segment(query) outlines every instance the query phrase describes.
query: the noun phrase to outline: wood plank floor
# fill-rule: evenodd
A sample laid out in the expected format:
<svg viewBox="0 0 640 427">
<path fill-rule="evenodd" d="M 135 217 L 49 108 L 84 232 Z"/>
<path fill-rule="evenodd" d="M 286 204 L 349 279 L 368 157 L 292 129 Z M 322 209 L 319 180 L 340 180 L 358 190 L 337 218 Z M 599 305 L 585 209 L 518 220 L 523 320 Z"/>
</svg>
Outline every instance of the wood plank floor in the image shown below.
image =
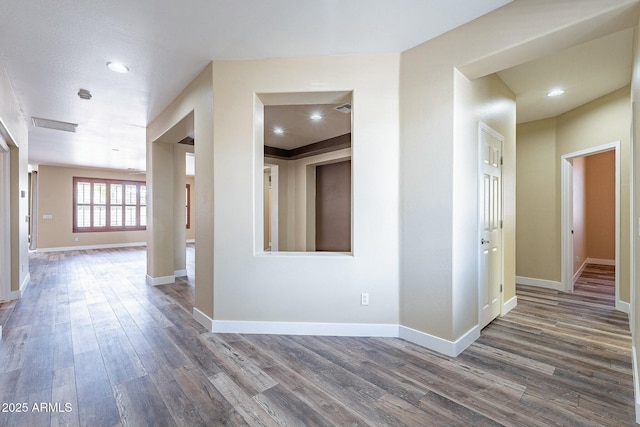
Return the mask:
<svg viewBox="0 0 640 427">
<path fill-rule="evenodd" d="M 146 255 L 143 247 L 109 250 L 31 254 L 31 282 L 22 300 L 0 305 L 0 320 L 5 328 L 0 351 L 0 426 L 217 426 L 221 425 L 286 426 L 405 426 L 628 426 L 634 424 L 630 339 L 627 316 L 613 309 L 613 271 L 610 267 L 588 266 L 572 294 L 518 286 L 518 307 L 483 330 L 481 338 L 457 358 L 445 357 L 399 339 L 217 334 L 208 333 L 191 318 L 192 278 L 153 288 L 144 284 Z M 192 246 L 187 257 L 194 259 Z"/>
</svg>

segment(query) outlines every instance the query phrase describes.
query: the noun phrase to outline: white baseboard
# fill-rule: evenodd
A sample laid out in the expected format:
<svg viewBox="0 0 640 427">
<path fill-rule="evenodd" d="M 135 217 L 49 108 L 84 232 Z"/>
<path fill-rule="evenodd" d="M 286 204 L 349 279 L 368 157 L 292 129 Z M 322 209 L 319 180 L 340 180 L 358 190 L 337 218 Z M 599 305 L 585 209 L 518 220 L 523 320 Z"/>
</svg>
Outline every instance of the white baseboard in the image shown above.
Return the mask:
<svg viewBox="0 0 640 427">
<path fill-rule="evenodd" d="M 22 295 L 22 291 L 18 290 L 19 291 L 12 291 L 10 292 L 6 301 L 11 301 L 21 299 Z"/>
<path fill-rule="evenodd" d="M 145 246 L 148 244 L 145 242 L 132 242 L 130 243 L 125 243 L 105 244 L 97 245 L 77 246 L 63 247 L 41 248 L 37 248 L 36 251 L 39 252 L 49 252 L 70 251 L 81 250 L 104 249 L 119 248 L 128 247 Z"/>
<path fill-rule="evenodd" d="M 271 334 L 284 335 L 308 335 L 327 336 L 382 337 L 398 337 L 398 325 L 394 324 L 360 324 L 338 323 L 291 322 L 275 322 L 213 320 L 213 328 L 212 332 L 223 333 Z"/>
<path fill-rule="evenodd" d="M 480 328 L 476 325 L 456 341 L 450 341 L 397 324 L 359 324 L 337 323 L 293 322 L 249 321 L 214 320 L 194 307 L 193 312 L 193 318 L 208 330 L 214 333 L 263 334 L 286 335 L 346 336 L 357 337 L 382 337 L 401 338 L 426 348 L 455 358 L 480 337 Z"/>
<path fill-rule="evenodd" d="M 217 333 L 295 335 L 336 336 L 367 337 L 382 337 L 401 338 L 426 348 L 455 358 L 480 337 L 480 328 L 476 325 L 456 341 L 449 341 L 420 331 L 396 324 L 360 324 L 338 323 L 292 322 L 215 320 L 213 320 L 201 311 L 193 307 L 193 318 L 210 332 Z M 513 297 L 508 304 L 515 304 L 514 299 Z"/>
<path fill-rule="evenodd" d="M 183 270 L 175 270 L 174 272 L 174 276 L 177 277 L 186 277 L 188 274 L 186 269 L 181 269 Z"/>
<path fill-rule="evenodd" d="M 590 264 L 604 265 L 611 266 L 615 266 L 615 260 L 607 259 L 591 258 L 587 258 L 585 262 L 585 263 Z"/>
<path fill-rule="evenodd" d="M 636 348 L 635 345 L 632 345 L 632 368 L 634 388 L 635 415 L 636 423 L 640 425 L 640 381 L 638 369 Z"/>
<path fill-rule="evenodd" d="M 457 356 L 476 340 L 480 335 L 480 329 L 477 325 L 456 341 L 450 341 L 404 326 L 399 326 L 399 335 L 398 337 L 434 351 L 453 357 Z"/>
<path fill-rule="evenodd" d="M 630 304 L 626 302 L 622 301 L 616 301 L 616 310 L 623 312 L 629 315 L 630 313 Z"/>
<path fill-rule="evenodd" d="M 175 276 L 171 275 L 172 276 L 152 277 L 147 274 L 146 277 L 146 282 L 148 285 L 155 286 L 173 283 L 175 282 Z"/>
<path fill-rule="evenodd" d="M 563 287 L 562 283 L 555 281 L 517 276 L 516 277 L 516 283 L 519 284 L 538 287 L 557 290 L 560 291 L 565 291 L 564 287 Z"/>
<path fill-rule="evenodd" d="M 501 316 L 505 315 L 517 306 L 517 296 L 515 296 L 503 303 L 502 309 Z"/>
<path fill-rule="evenodd" d="M 577 271 L 573 276 L 573 283 L 575 284 L 578 279 L 584 270 L 587 264 L 589 263 L 587 258 L 583 263 Z"/>
<path fill-rule="evenodd" d="M 30 273 L 28 273 L 25 277 L 20 285 L 20 289 L 16 291 L 11 291 L 8 296 L 8 299 L 5 301 L 11 301 L 21 299 L 24 294 L 24 292 L 27 287 L 30 283 Z"/>
<path fill-rule="evenodd" d="M 22 295 L 24 291 L 30 283 L 30 273 L 27 273 L 20 286 L 20 290 L 21 294 Z"/>
<path fill-rule="evenodd" d="M 198 309 L 194 307 L 193 310 L 193 318 L 206 329 L 210 332 L 213 332 L 214 326 L 214 320 L 212 319 L 208 316 Z"/>
</svg>

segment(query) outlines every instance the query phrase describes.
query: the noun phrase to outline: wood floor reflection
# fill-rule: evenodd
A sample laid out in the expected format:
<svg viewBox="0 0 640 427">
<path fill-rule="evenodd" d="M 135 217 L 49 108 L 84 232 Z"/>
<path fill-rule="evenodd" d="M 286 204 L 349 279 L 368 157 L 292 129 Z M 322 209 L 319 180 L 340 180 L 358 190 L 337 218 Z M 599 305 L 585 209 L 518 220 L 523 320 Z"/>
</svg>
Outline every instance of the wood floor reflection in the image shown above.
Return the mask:
<svg viewBox="0 0 640 427">
<path fill-rule="evenodd" d="M 627 316 L 613 309 L 613 269 L 605 266 L 588 266 L 572 294 L 518 285 L 518 307 L 483 330 L 481 338 L 456 359 L 441 355 L 399 339 L 219 334 L 211 334 L 192 319 L 193 275 L 170 285 L 150 287 L 145 284 L 145 248 L 31 254 L 31 282 L 21 300 L 0 305 L 0 322 L 5 327 L 0 349 L 0 401 L 8 411 L 0 411 L 0 426 L 52 425 L 115 426 L 321 425 L 460 426 L 508 425 L 535 426 L 634 425 L 630 336 Z M 54 403 L 47 411 L 33 411 L 33 404 Z M 26 412 L 9 411 L 9 404 L 25 404 Z M 193 246 L 189 247 L 189 260 L 193 263 Z"/>
</svg>

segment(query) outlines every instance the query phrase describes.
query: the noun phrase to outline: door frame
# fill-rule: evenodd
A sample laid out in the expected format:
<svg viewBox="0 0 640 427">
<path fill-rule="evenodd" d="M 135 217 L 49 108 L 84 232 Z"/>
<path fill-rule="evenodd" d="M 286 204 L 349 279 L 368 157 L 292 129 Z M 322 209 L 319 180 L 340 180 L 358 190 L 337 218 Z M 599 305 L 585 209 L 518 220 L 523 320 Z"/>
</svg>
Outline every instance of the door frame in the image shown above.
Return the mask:
<svg viewBox="0 0 640 427">
<path fill-rule="evenodd" d="M 12 273 L 11 269 L 12 265 L 11 256 L 12 249 L 11 230 L 11 151 L 9 144 L 9 138 L 4 136 L 8 134 L 4 128 L 4 124 L 0 120 L 0 226 L 0 301 L 6 301 L 11 299 L 11 287 Z"/>
<path fill-rule="evenodd" d="M 482 175 L 481 163 L 482 159 L 481 146 L 482 131 L 486 133 L 500 141 L 501 145 L 500 152 L 502 158 L 504 158 L 504 146 L 505 140 L 504 136 L 484 122 L 479 120 L 477 138 L 477 155 L 476 164 L 478 168 L 476 175 L 477 183 L 477 199 L 476 203 L 477 213 L 477 237 L 476 242 L 478 245 L 482 237 L 482 226 L 480 222 L 481 215 L 479 211 L 480 207 L 480 203 L 482 180 Z M 504 298 L 504 269 L 505 261 L 504 238 L 504 225 L 502 225 L 500 229 L 501 252 L 500 257 L 501 262 L 500 275 L 500 280 L 502 289 L 499 293 L 500 316 L 505 315 Z M 483 293 L 481 277 L 481 253 L 479 249 L 477 252 L 477 258 L 478 300 L 478 324 L 481 329 L 483 322 L 482 315 L 482 307 L 483 303 L 482 299 Z M 504 224 L 504 184 L 503 165 L 501 161 L 500 170 L 500 216 L 501 220 Z"/>
<path fill-rule="evenodd" d="M 270 182 L 271 190 L 271 223 L 270 221 L 271 229 L 271 252 L 279 252 L 279 175 L 279 167 L 276 163 L 271 163 L 265 160 L 264 163 L 264 168 L 270 168 L 271 184 Z M 263 204 L 266 196 L 263 192 Z M 262 252 L 264 252 L 264 241 L 262 247 Z M 264 188 L 264 182 L 263 184 L 263 190 Z M 263 237 L 264 235 L 264 229 L 263 231 Z"/>
<path fill-rule="evenodd" d="M 560 160 L 561 174 L 561 284 L 563 289 L 568 292 L 573 292 L 574 288 L 573 257 L 573 237 L 572 233 L 573 223 L 573 159 L 610 151 L 615 151 L 615 267 L 616 271 L 615 280 L 615 309 L 628 313 L 628 306 L 620 301 L 620 213 L 621 193 L 620 189 L 621 183 L 621 165 L 620 140 L 562 155 Z"/>
</svg>

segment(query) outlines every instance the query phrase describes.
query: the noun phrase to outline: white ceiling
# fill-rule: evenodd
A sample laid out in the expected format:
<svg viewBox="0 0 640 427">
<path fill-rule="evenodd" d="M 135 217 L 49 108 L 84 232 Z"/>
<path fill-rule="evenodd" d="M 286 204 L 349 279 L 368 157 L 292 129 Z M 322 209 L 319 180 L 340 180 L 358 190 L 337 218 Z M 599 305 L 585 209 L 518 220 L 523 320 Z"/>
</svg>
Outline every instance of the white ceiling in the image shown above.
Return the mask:
<svg viewBox="0 0 640 427">
<path fill-rule="evenodd" d="M 145 170 L 145 128 L 212 59 L 235 59 L 364 53 L 401 52 L 510 2 L 506 0 L 311 0 L 210 0 L 206 1 L 108 0 L 32 0 L 28 1 L 0 0 L 0 62 L 4 65 L 27 121 L 33 116 L 80 124 L 75 134 L 30 126 L 29 162 L 33 164 L 51 164 Z M 630 35 L 626 33 L 611 36 L 609 40 L 597 41 L 570 54 L 565 53 L 503 71 L 499 74 L 518 96 L 518 122 L 534 119 L 541 113 L 556 114 L 540 95 L 559 76 L 572 77 L 559 83 L 568 87 L 563 108 L 568 108 L 628 84 L 630 77 Z M 107 61 L 122 61 L 132 70 L 127 74 L 112 73 L 105 65 Z M 80 88 L 90 90 L 94 98 L 86 102 L 76 95 Z"/>
<path fill-rule="evenodd" d="M 516 95 L 517 115 L 517 122 L 522 123 L 556 116 L 630 84 L 632 69 L 632 53 L 633 29 L 629 28 L 607 36 L 570 48 L 547 57 L 540 58 L 497 73 Z M 561 88 L 567 91 L 563 95 L 551 98 L 545 95 L 553 88 Z"/>
<path fill-rule="evenodd" d="M 96 167 L 145 169 L 145 128 L 212 59 L 237 59 L 403 51 L 510 2 L 506 0 L 304 0 L 210 0 L 204 1 L 106 0 L 0 0 L 0 61 L 5 67 L 27 120 L 33 116 L 79 124 L 76 134 L 30 127 L 30 164 L 82 165 Z M 122 61 L 132 70 L 127 74 L 116 74 L 105 67 L 107 61 Z M 76 95 L 80 87 L 91 91 L 94 98 L 86 102 Z"/>
</svg>

